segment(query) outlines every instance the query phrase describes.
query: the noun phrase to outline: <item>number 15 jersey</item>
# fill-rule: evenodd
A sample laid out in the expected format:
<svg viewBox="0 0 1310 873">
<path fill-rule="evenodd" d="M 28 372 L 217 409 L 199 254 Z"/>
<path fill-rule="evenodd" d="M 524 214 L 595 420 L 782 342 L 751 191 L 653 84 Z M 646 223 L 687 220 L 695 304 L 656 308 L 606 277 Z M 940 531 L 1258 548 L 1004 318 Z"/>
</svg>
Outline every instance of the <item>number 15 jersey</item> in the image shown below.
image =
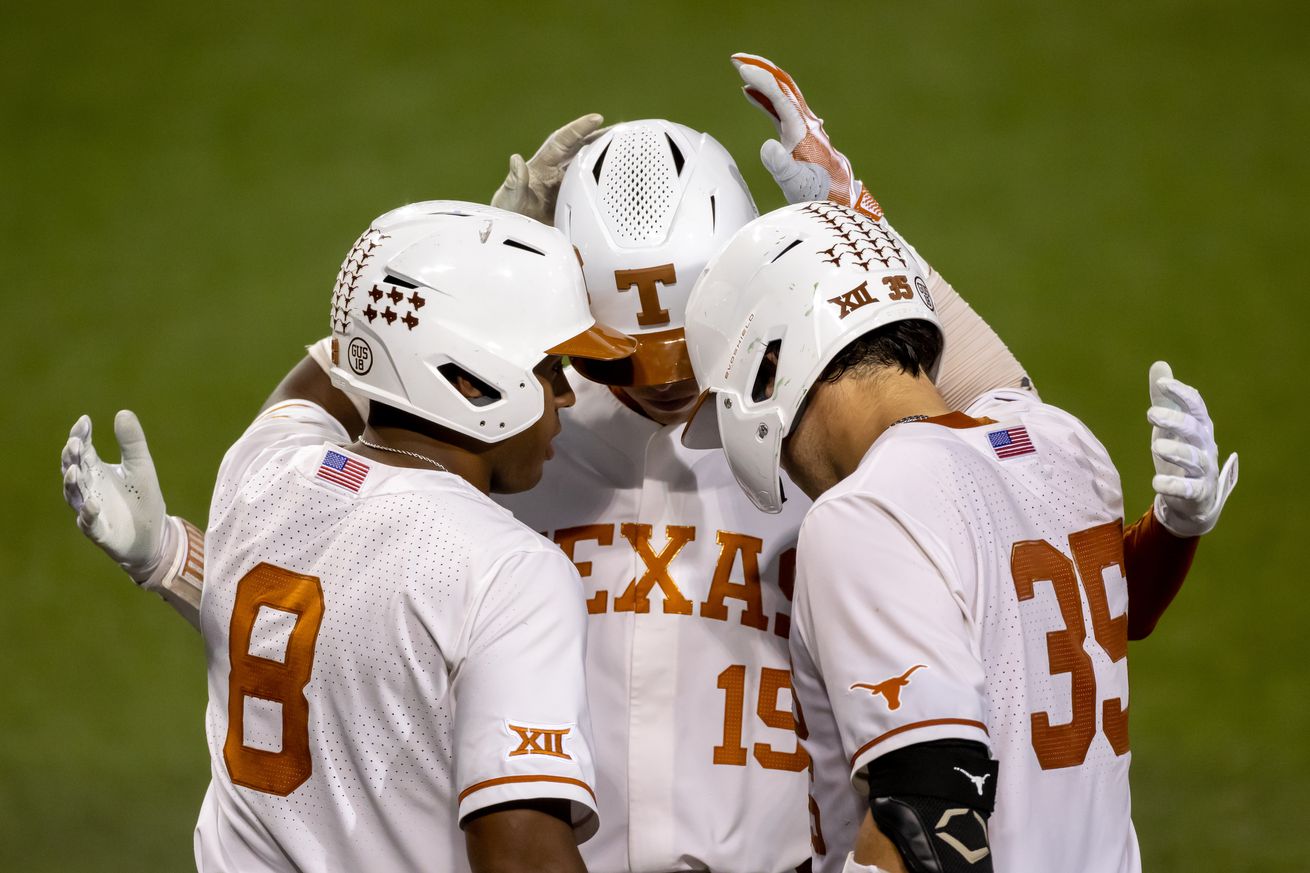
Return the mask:
<svg viewBox="0 0 1310 873">
<path fill-rule="evenodd" d="M 579 837 L 596 829 L 594 785 L 584 679 L 585 617 L 578 574 L 561 552 L 463 480 L 445 472 L 393 467 L 356 456 L 336 445 L 349 440 L 339 424 L 314 404 L 294 401 L 267 409 L 227 453 L 219 473 L 206 541 L 208 569 L 200 613 L 210 679 L 206 725 L 213 775 L 195 833 L 197 865 L 201 871 L 399 871 L 468 869 L 460 820 L 492 804 L 542 798 L 569 800 Z"/>
<path fill-rule="evenodd" d="M 984 742 L 999 762 L 995 810 L 988 829 L 996 871 L 1136 873 L 1141 865 L 1130 814 L 1127 655 L 1127 589 L 1123 574 L 1122 505 L 1119 477 L 1102 444 L 1074 417 L 1019 392 L 985 394 L 965 413 L 891 427 L 874 443 L 854 473 L 817 499 L 801 526 L 791 641 L 795 689 L 813 762 L 812 836 L 818 873 L 840 870 L 868 808 L 865 767 L 879 756 L 909 745 L 943 738 Z M 938 851 L 980 860 L 986 853 L 985 835 L 942 820 L 931 838 Z M 987 778 L 955 768 L 965 792 Z"/>
</svg>

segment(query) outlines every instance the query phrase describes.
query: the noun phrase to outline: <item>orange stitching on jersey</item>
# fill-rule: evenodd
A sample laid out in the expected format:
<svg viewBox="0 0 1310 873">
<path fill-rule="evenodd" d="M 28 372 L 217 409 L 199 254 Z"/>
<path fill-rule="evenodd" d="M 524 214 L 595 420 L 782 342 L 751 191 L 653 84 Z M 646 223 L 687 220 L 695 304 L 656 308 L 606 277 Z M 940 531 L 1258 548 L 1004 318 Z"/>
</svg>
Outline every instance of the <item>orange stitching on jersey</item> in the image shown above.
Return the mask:
<svg viewBox="0 0 1310 873">
<path fill-rule="evenodd" d="M 270 407 L 261 414 L 258 418 L 287 418 L 290 416 L 278 416 L 270 414 L 276 411 L 286 409 L 292 407 L 301 407 L 312 410 L 314 407 L 310 404 L 297 401 L 284 401 Z"/>
<path fill-rule="evenodd" d="M 959 411 L 954 411 L 924 419 L 909 423 L 922 424 L 931 424 L 954 429 L 967 429 L 994 424 L 998 423 L 989 417 L 975 418 Z"/>
<path fill-rule="evenodd" d="M 903 725 L 886 732 L 865 744 L 851 757 L 851 766 L 855 766 L 855 761 L 869 749 L 894 736 L 910 730 L 926 727 L 955 724 L 976 727 L 982 730 L 984 734 L 988 733 L 986 726 L 982 723 L 974 720 L 958 718 L 943 718 L 926 720 Z"/>
<path fill-rule="evenodd" d="M 585 789 L 594 802 L 596 798 L 593 789 L 582 781 L 568 777 L 545 775 L 535 776 L 509 776 L 493 778 L 470 786 L 462 791 L 456 802 L 461 802 L 470 794 L 483 789 L 505 784 L 528 782 L 551 782 L 575 785 Z"/>
</svg>

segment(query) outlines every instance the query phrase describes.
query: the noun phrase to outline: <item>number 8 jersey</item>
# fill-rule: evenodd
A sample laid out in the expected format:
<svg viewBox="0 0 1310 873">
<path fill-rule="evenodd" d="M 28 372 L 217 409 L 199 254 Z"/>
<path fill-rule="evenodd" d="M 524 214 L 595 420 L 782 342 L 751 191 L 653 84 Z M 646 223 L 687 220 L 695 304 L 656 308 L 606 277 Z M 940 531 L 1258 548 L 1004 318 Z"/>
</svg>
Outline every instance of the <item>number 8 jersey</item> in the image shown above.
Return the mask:
<svg viewBox="0 0 1310 873">
<path fill-rule="evenodd" d="M 201 871 L 468 870 L 460 821 L 485 806 L 550 797 L 569 801 L 580 838 L 597 827 L 583 666 L 586 626 L 579 577 L 560 551 L 454 474 L 381 465 L 337 447 L 350 439 L 333 418 L 310 402 L 275 405 L 258 418 L 224 458 L 211 507 L 201 619 L 208 665 L 209 697 L 206 726 L 213 776 L 195 831 L 196 864 Z"/>
<path fill-rule="evenodd" d="M 1123 572 L 1122 497 L 1118 475 L 1104 448 L 1076 418 L 1021 393 L 1000 391 L 983 396 L 967 411 L 891 427 L 875 441 L 855 472 L 816 500 L 801 528 L 791 641 L 795 690 L 813 763 L 811 825 L 817 871 L 840 871 L 868 809 L 865 767 L 881 755 L 914 744 L 946 738 L 984 742 L 999 763 L 996 804 L 988 830 L 996 871 L 1136 873 L 1141 865 L 1130 814 L 1127 653 L 1127 590 Z M 932 838 L 939 853 L 960 853 L 967 862 L 986 856 L 988 835 L 940 823 Z M 956 768 L 963 790 L 988 778 Z"/>
</svg>

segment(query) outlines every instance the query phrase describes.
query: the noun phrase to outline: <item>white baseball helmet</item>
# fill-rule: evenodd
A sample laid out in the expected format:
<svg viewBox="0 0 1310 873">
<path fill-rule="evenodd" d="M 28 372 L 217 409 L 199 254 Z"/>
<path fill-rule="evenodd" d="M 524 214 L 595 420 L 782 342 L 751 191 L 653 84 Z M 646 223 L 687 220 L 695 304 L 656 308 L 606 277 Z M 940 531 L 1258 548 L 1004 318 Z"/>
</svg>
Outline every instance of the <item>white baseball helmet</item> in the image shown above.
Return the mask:
<svg viewBox="0 0 1310 873">
<path fill-rule="evenodd" d="M 582 360 L 576 368 L 588 379 L 614 385 L 657 385 L 693 378 L 683 331 L 685 306 L 693 284 L 709 259 L 735 232 L 758 214 L 746 184 L 727 150 L 711 136 L 665 120 L 643 120 L 616 125 L 582 149 L 570 165 L 561 184 L 554 222 L 579 252 L 594 314 L 600 319 L 635 338 L 638 350 L 632 357 L 609 365 Z"/>
<path fill-rule="evenodd" d="M 907 243 L 884 221 L 878 223 L 846 207 L 827 202 L 790 205 L 761 217 L 742 229 L 704 271 L 690 298 L 686 319 L 687 342 L 695 373 L 704 391 L 683 435 L 684 443 L 697 449 L 722 445 L 736 479 L 757 507 L 767 512 L 780 512 L 782 501 L 778 467 L 782 441 L 791 428 L 810 388 L 837 354 L 857 337 L 895 321 L 920 318 L 941 329 L 924 277 Z M 776 355 L 776 369 L 765 364 L 770 350 Z"/>
<path fill-rule="evenodd" d="M 485 442 L 499 442 L 530 427 L 544 412 L 544 392 L 532 369 L 548 354 L 619 360 L 636 347 L 631 339 L 596 322 L 589 309 L 577 257 L 561 233 L 534 220 L 496 208 L 455 201 L 427 201 L 400 207 L 377 218 L 349 252 L 337 279 L 332 301 L 332 382 L 341 390 L 400 409 Z M 453 383 L 457 375 L 471 376 L 485 386 L 484 397 L 468 400 Z"/>
</svg>

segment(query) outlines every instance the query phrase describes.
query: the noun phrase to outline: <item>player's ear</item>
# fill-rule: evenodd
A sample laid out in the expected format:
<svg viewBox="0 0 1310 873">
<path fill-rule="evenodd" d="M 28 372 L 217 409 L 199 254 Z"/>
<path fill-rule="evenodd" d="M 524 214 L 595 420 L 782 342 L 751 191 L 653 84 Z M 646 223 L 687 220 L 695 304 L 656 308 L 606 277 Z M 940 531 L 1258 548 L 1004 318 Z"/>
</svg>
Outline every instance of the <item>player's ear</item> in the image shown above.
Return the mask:
<svg viewBox="0 0 1310 873">
<path fill-rule="evenodd" d="M 483 392 L 475 385 L 474 380 L 465 374 L 460 374 L 455 378 L 454 383 L 456 387 L 464 397 L 474 400 L 484 396 Z"/>
<path fill-rule="evenodd" d="M 500 398 L 500 393 L 493 387 L 466 370 L 453 363 L 446 363 L 437 368 L 450 384 L 475 406 L 482 406 L 494 402 Z"/>
</svg>

